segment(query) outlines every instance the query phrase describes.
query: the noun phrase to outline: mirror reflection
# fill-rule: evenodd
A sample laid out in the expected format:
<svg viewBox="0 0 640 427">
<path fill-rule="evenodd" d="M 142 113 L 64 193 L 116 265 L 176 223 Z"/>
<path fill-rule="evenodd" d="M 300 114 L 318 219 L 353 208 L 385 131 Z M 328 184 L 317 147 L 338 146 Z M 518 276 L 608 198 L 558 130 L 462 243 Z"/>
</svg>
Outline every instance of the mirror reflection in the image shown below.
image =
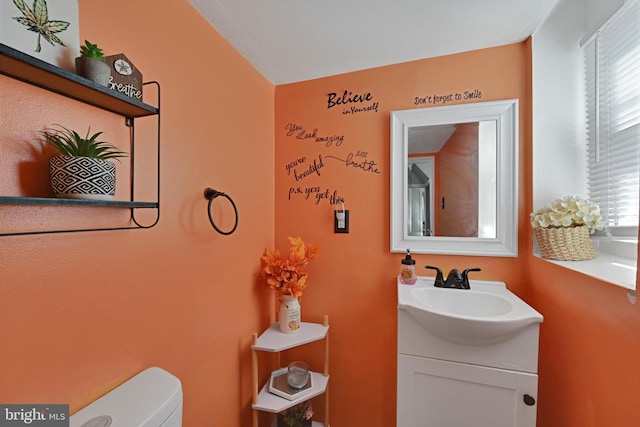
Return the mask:
<svg viewBox="0 0 640 427">
<path fill-rule="evenodd" d="M 496 256 L 517 256 L 517 164 L 517 134 L 518 100 L 505 100 L 397 111 L 391 112 L 391 197 L 390 246 L 392 252 L 403 252 L 408 249 L 416 253 L 427 253 Z"/>
<path fill-rule="evenodd" d="M 496 128 L 497 124 L 495 120 L 486 121 L 410 127 L 408 131 L 407 206 L 407 232 L 409 236 L 439 236 L 495 238 L 497 217 L 496 202 Z"/>
</svg>

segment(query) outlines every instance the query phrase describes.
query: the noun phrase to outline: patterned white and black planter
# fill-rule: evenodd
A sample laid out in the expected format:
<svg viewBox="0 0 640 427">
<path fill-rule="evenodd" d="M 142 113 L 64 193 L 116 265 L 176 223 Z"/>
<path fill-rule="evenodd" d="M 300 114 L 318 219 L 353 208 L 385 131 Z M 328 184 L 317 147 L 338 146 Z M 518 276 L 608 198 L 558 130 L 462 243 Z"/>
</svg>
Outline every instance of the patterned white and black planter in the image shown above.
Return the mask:
<svg viewBox="0 0 640 427">
<path fill-rule="evenodd" d="M 50 168 L 51 186 L 56 197 L 97 200 L 111 200 L 115 193 L 116 176 L 114 163 L 108 160 L 84 157 L 66 156 L 57 156 L 50 159 Z"/>
</svg>

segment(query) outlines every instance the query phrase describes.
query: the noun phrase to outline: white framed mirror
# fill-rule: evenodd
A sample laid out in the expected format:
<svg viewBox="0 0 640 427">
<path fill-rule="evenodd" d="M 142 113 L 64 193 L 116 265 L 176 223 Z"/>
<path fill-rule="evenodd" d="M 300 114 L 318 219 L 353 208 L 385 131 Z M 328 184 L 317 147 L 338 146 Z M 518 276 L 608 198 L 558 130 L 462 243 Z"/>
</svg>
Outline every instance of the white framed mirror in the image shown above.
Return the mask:
<svg viewBox="0 0 640 427">
<path fill-rule="evenodd" d="M 518 173 L 518 99 L 395 111 L 391 113 L 390 248 L 392 252 L 405 252 L 458 255 L 517 257 Z"/>
</svg>

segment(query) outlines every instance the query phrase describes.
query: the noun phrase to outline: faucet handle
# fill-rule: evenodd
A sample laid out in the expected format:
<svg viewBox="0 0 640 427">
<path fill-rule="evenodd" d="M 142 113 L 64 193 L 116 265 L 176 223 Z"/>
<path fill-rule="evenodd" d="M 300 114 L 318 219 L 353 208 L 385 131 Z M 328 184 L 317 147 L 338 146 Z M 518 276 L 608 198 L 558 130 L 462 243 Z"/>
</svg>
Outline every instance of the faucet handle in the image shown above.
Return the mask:
<svg viewBox="0 0 640 427">
<path fill-rule="evenodd" d="M 481 271 L 481 268 L 469 268 L 462 271 L 462 279 L 463 283 L 466 288 L 466 289 L 470 289 L 470 286 L 468 278 L 468 273 L 472 271 Z"/>
<path fill-rule="evenodd" d="M 427 265 L 424 268 L 436 270 L 436 276 L 434 284 L 435 287 L 444 287 L 445 284 L 442 272 L 440 268 L 435 266 Z"/>
</svg>

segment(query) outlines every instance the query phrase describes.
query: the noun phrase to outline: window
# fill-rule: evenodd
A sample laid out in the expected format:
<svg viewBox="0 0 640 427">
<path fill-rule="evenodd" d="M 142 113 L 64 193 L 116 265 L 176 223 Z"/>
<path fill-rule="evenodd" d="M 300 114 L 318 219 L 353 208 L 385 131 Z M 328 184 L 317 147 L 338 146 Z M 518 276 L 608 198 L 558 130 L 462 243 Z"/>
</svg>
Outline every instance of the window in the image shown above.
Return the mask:
<svg viewBox="0 0 640 427">
<path fill-rule="evenodd" d="M 589 198 L 599 204 L 607 227 L 611 232 L 637 238 L 638 222 L 640 162 L 640 0 L 628 0 L 625 4 L 584 46 L 587 119 L 588 165 L 587 170 L 588 178 Z"/>
</svg>

